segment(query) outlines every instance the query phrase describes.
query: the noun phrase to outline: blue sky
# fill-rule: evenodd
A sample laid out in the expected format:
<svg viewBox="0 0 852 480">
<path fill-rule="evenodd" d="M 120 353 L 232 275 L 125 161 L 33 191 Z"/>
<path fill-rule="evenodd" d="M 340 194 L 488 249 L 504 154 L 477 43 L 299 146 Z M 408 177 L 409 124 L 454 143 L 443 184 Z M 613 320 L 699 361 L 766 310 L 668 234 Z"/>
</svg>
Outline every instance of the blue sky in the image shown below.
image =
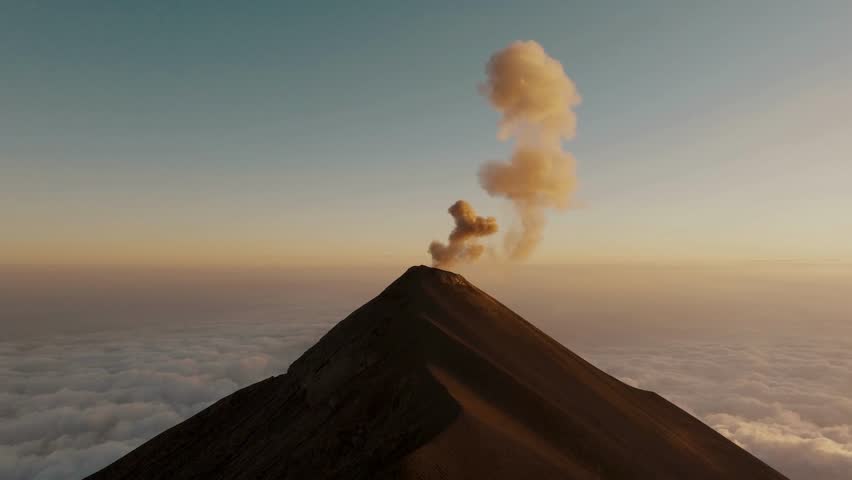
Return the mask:
<svg viewBox="0 0 852 480">
<path fill-rule="evenodd" d="M 481 192 L 475 174 L 482 161 L 508 157 L 510 147 L 496 140 L 497 115 L 475 91 L 489 55 L 516 39 L 534 39 L 562 63 L 583 97 L 577 138 L 567 146 L 578 157 L 579 209 L 554 215 L 535 262 L 555 262 L 577 258 L 742 257 L 852 258 L 851 192 L 852 66 L 849 2 L 725 2 L 481 2 L 304 2 L 21 2 L 0 5 L 0 216 L 11 232 L 0 240 L 0 262 L 46 263 L 81 262 L 424 262 L 427 242 L 445 237 L 451 224 L 445 208 L 457 198 L 468 198 L 481 212 L 511 219 L 508 205 Z"/>
</svg>

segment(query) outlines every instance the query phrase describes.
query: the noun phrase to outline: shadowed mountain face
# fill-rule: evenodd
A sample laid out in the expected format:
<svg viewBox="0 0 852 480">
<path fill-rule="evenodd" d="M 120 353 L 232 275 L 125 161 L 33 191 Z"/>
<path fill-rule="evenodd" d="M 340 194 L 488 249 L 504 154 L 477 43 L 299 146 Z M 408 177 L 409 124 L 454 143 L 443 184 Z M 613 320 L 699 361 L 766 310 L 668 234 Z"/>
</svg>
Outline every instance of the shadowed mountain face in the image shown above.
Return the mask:
<svg viewBox="0 0 852 480">
<path fill-rule="evenodd" d="M 282 374 L 244 388 L 158 436 L 92 476 L 91 480 L 118 479 L 483 479 L 518 478 L 555 479 L 780 479 L 786 478 L 661 396 L 628 386 L 592 366 L 456 274 L 423 266 L 411 268 L 377 297 L 345 318 Z"/>
</svg>

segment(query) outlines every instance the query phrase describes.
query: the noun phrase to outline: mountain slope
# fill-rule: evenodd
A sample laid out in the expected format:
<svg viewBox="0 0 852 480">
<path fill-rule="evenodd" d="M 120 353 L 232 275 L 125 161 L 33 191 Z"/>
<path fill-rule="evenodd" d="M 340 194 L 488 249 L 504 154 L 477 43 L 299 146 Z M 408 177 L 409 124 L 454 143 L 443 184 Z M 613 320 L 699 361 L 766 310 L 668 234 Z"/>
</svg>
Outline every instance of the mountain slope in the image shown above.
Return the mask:
<svg viewBox="0 0 852 480">
<path fill-rule="evenodd" d="M 89 479 L 271 479 L 372 478 L 433 479 L 536 478 L 549 479 L 784 479 L 780 474 L 693 417 L 657 395 L 627 386 L 577 356 L 459 276 L 443 270 L 414 266 L 378 296 L 340 322 L 281 375 L 244 388 L 158 436 L 96 474 Z"/>
</svg>

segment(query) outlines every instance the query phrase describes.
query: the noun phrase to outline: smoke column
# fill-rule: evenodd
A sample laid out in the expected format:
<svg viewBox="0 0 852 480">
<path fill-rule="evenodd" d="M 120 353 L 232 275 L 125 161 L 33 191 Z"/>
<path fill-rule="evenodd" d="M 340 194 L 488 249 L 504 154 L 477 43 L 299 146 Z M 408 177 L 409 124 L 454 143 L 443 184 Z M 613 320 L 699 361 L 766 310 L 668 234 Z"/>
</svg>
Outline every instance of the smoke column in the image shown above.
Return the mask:
<svg viewBox="0 0 852 480">
<path fill-rule="evenodd" d="M 576 187 L 575 162 L 571 154 L 563 150 L 562 140 L 571 138 L 575 135 L 576 117 L 572 108 L 579 104 L 581 99 L 572 80 L 567 76 L 561 64 L 547 54 L 536 41 L 514 42 L 492 56 L 487 66 L 487 81 L 480 86 L 480 91 L 501 115 L 498 137 L 502 140 L 514 139 L 514 151 L 508 162 L 488 162 L 479 171 L 480 184 L 490 195 L 508 198 L 513 204 L 520 220 L 520 229 L 510 230 L 505 239 L 506 252 L 511 259 L 525 259 L 541 240 L 546 221 L 545 212 L 547 208 L 562 209 L 567 208 L 571 194 Z"/>
<path fill-rule="evenodd" d="M 511 260 L 522 260 L 528 257 L 543 237 L 547 209 L 565 209 L 576 186 L 575 161 L 570 153 L 563 150 L 562 142 L 575 136 L 576 116 L 573 109 L 581 100 L 574 83 L 566 74 L 561 64 L 546 53 L 536 41 L 517 41 L 490 57 L 486 68 L 487 80 L 479 86 L 479 91 L 501 115 L 497 139 L 513 142 L 513 155 L 506 161 L 494 161 L 484 164 L 479 171 L 479 182 L 488 195 L 510 199 L 521 224 L 507 232 L 504 241 L 506 253 Z M 493 217 L 477 217 L 469 204 L 460 200 L 449 209 L 457 223 L 447 246 L 433 241 L 429 249 L 436 266 L 476 260 L 484 252 L 484 247 L 475 242 L 475 238 L 497 232 L 497 224 Z M 472 224 L 490 227 L 485 229 L 470 228 Z"/>
<path fill-rule="evenodd" d="M 472 206 L 464 200 L 458 200 L 448 210 L 455 222 L 455 227 L 449 236 L 447 245 L 433 241 L 428 248 L 436 266 L 450 266 L 457 263 L 476 261 L 484 252 L 484 246 L 477 242 L 477 238 L 497 233 L 498 227 L 495 217 L 478 217 Z"/>
</svg>

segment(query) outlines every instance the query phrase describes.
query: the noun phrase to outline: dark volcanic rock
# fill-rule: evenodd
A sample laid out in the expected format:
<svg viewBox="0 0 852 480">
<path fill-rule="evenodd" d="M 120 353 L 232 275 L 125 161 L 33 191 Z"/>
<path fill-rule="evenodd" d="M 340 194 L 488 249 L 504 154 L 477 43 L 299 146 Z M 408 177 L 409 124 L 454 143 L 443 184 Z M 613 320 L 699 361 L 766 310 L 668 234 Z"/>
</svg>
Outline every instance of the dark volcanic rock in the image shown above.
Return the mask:
<svg viewBox="0 0 852 480">
<path fill-rule="evenodd" d="M 282 374 L 244 388 L 158 436 L 92 476 L 91 480 L 124 479 L 496 479 L 500 478 L 605 479 L 784 479 L 781 475 L 692 416 L 653 393 L 630 387 L 590 365 L 458 275 L 424 266 L 411 268 L 377 297 L 345 318 Z"/>
</svg>

